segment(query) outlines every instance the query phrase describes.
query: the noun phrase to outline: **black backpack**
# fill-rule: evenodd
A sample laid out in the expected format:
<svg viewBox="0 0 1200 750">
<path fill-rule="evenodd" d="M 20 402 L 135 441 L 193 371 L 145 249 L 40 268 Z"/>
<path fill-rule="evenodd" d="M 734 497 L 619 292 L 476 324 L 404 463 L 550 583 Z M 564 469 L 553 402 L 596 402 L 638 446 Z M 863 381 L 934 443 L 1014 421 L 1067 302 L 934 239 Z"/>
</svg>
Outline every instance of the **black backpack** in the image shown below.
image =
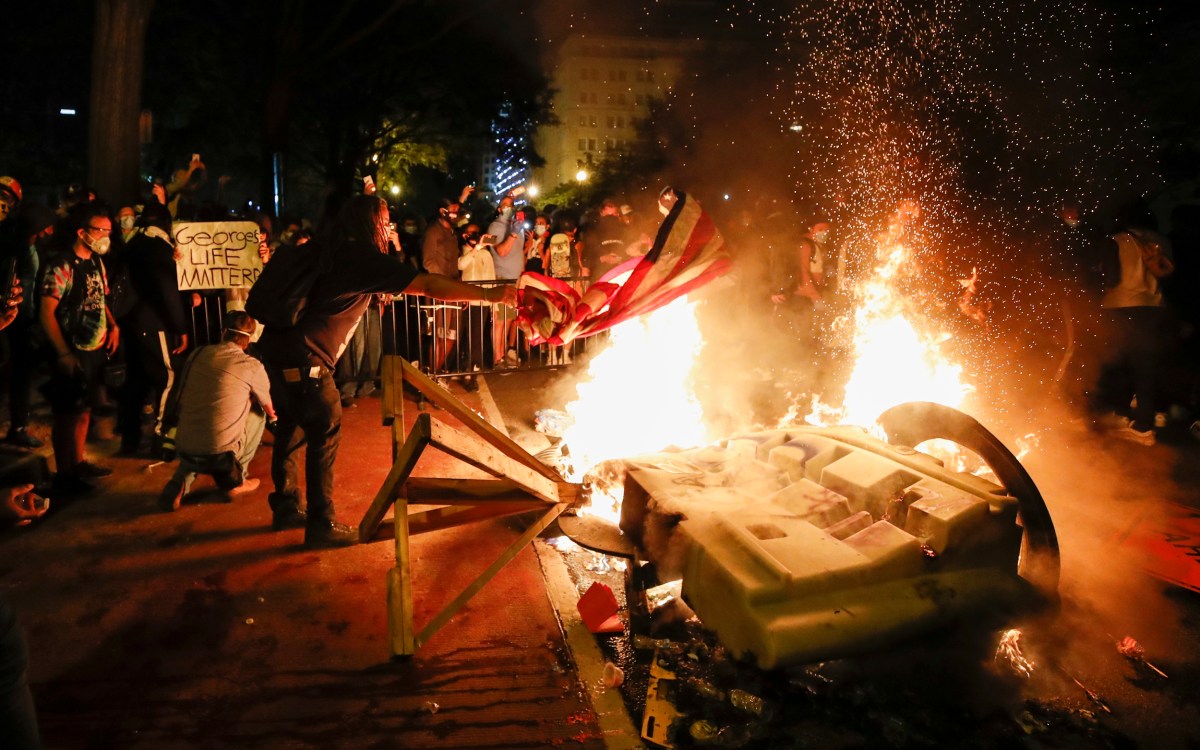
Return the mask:
<svg viewBox="0 0 1200 750">
<path fill-rule="evenodd" d="M 282 328 L 294 327 L 302 318 L 307 308 L 308 297 L 315 282 L 326 270 L 326 253 L 311 241 L 302 246 L 281 245 L 272 256 L 251 288 L 246 303 L 246 312 L 261 324 Z"/>
</svg>

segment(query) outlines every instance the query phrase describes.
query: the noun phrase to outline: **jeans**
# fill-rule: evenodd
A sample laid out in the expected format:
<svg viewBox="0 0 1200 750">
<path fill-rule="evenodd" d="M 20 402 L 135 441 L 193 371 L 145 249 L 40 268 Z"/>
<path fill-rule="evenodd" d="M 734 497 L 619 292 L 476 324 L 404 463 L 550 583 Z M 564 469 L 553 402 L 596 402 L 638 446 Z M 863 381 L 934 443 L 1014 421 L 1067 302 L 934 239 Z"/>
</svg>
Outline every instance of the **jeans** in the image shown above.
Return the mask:
<svg viewBox="0 0 1200 750">
<path fill-rule="evenodd" d="M 275 432 L 271 471 L 276 497 L 272 499 L 272 510 L 281 511 L 279 496 L 284 496 L 289 504 L 299 505 L 299 495 L 297 452 L 303 447 L 305 451 L 306 494 L 309 525 L 316 526 L 333 521 L 335 517 L 333 504 L 334 464 L 339 446 L 342 412 L 339 392 L 331 373 L 323 366 L 317 378 L 308 377 L 307 366 L 296 380 L 296 370 L 289 370 L 293 378 L 286 377 L 283 369 L 268 364 L 267 370 L 271 385 L 272 398 L 279 420 Z"/>
</svg>

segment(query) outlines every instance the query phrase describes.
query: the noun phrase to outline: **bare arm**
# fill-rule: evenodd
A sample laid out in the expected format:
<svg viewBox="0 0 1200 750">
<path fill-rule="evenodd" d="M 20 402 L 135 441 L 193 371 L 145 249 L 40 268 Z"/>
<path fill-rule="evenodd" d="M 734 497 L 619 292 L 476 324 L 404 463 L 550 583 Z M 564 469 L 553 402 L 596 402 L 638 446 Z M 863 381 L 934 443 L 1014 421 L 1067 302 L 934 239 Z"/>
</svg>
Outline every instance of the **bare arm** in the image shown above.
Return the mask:
<svg viewBox="0 0 1200 750">
<path fill-rule="evenodd" d="M 516 306 L 516 289 L 511 286 L 483 287 L 466 283 L 437 274 L 424 273 L 419 275 L 404 289 L 405 293 L 418 294 L 448 301 L 480 301 L 492 303 L 501 303 L 511 306 Z"/>
</svg>

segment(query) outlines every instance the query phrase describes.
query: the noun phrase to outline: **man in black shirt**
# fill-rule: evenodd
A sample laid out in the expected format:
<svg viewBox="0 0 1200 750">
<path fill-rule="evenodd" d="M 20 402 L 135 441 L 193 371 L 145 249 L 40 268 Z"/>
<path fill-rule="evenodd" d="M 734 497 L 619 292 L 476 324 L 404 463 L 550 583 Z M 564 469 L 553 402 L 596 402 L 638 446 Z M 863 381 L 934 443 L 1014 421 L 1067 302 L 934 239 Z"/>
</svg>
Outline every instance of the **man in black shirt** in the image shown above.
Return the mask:
<svg viewBox="0 0 1200 750">
<path fill-rule="evenodd" d="M 341 402 L 331 373 L 374 293 L 406 293 L 453 301 L 481 301 L 516 306 L 516 289 L 511 286 L 487 288 L 466 284 L 437 274 L 423 273 L 386 252 L 390 239 L 387 203 L 375 196 L 361 195 L 353 197 L 340 213 L 333 229 L 311 250 L 331 254 L 310 293 L 303 318 L 292 328 L 267 327 L 258 345 L 271 382 L 271 392 L 279 417 L 272 457 L 273 492 L 270 497 L 275 530 L 304 527 L 307 547 L 343 546 L 357 542 L 357 529 L 336 522 L 333 503 L 333 468 L 340 440 Z M 305 444 L 307 515 L 299 509 L 297 450 Z"/>
</svg>

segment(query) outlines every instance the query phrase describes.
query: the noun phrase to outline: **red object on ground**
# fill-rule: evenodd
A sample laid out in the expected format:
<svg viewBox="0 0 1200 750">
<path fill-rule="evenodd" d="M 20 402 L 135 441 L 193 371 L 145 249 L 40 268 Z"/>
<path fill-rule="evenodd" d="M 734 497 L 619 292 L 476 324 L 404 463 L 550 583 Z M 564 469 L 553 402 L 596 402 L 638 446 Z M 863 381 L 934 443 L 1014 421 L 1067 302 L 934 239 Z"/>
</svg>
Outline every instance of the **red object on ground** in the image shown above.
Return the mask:
<svg viewBox="0 0 1200 750">
<path fill-rule="evenodd" d="M 1137 518 L 1132 525 L 1120 534 L 1117 539 L 1118 546 L 1134 550 L 1144 570 L 1158 578 L 1172 584 L 1200 592 L 1200 556 L 1196 555 L 1200 547 L 1200 510 L 1176 504 L 1167 503 L 1160 513 L 1147 513 Z"/>
<path fill-rule="evenodd" d="M 577 607 L 585 625 L 593 633 L 623 632 L 623 625 L 618 614 L 619 607 L 613 592 L 611 588 L 605 584 L 595 581 L 579 600 Z"/>
</svg>

